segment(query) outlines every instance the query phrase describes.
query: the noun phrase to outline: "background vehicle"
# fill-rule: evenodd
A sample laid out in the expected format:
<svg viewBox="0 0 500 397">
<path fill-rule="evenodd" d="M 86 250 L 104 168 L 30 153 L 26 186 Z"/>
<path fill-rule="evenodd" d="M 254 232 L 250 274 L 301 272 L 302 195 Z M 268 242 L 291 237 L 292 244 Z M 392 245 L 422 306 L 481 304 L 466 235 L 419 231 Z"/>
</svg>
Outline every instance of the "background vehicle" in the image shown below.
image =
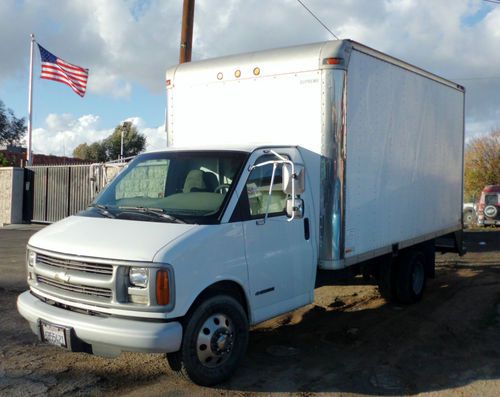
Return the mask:
<svg viewBox="0 0 500 397">
<path fill-rule="evenodd" d="M 487 185 L 483 190 L 480 197 L 478 212 L 478 224 L 481 226 L 496 226 L 500 225 L 500 185 Z"/>
<path fill-rule="evenodd" d="M 355 42 L 343 40 L 233 56 L 181 65 L 166 71 L 169 150 L 137 156 L 85 212 L 54 224 L 33 236 L 28 247 L 28 280 L 31 291 L 20 295 L 17 308 L 43 340 L 75 350 L 111 355 L 126 351 L 164 351 L 172 368 L 186 373 L 196 384 L 211 385 L 229 378 L 247 349 L 248 327 L 314 301 L 314 286 L 335 281 L 337 277 L 361 273 L 376 276 L 382 296 L 407 304 L 422 298 L 427 278 L 434 275 L 434 250 L 461 250 L 463 123 L 464 88 L 454 83 Z M 444 236 L 452 236 L 452 245 L 436 242 Z"/>
</svg>

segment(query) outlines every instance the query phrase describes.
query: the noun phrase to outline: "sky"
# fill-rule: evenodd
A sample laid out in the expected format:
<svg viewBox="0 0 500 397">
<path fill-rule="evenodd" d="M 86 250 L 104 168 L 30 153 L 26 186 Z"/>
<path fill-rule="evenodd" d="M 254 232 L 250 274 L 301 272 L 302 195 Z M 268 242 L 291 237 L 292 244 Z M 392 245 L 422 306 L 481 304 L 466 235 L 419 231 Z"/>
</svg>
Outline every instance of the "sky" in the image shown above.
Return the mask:
<svg viewBox="0 0 500 397">
<path fill-rule="evenodd" d="M 0 99 L 19 117 L 27 117 L 30 33 L 34 33 L 38 43 L 57 56 L 71 63 L 90 69 L 87 93 L 83 99 L 64 84 L 40 79 L 40 55 L 35 50 L 33 100 L 33 152 L 69 156 L 77 145 L 106 138 L 122 121 L 132 121 L 146 137 L 148 151 L 166 147 L 164 127 L 166 96 L 164 78 L 166 69 L 178 63 L 180 39 L 182 0 L 0 0 L 0 7 Z M 500 127 L 500 4 L 484 0 L 302 0 L 334 34 L 343 39 L 352 39 L 452 80 L 466 87 L 466 138 L 470 139 Z M 296 0 L 196 0 L 193 51 L 193 61 L 226 55 L 323 41 L 334 39 Z"/>
</svg>

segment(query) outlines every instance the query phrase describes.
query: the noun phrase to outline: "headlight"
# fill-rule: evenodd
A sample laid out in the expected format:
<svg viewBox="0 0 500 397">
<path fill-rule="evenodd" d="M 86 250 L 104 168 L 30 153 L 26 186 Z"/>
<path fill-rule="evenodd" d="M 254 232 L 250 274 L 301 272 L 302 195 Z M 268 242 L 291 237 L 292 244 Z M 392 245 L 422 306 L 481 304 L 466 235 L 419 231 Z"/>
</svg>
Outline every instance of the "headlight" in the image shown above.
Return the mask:
<svg viewBox="0 0 500 397">
<path fill-rule="evenodd" d="M 36 254 L 34 251 L 28 250 L 27 256 L 27 260 L 28 266 L 32 267 L 35 265 L 36 261 Z"/>
<path fill-rule="evenodd" d="M 148 285 L 149 277 L 149 273 L 148 268 L 139 268 L 131 267 L 129 271 L 129 280 L 131 285 L 137 287 L 146 288 Z"/>
</svg>

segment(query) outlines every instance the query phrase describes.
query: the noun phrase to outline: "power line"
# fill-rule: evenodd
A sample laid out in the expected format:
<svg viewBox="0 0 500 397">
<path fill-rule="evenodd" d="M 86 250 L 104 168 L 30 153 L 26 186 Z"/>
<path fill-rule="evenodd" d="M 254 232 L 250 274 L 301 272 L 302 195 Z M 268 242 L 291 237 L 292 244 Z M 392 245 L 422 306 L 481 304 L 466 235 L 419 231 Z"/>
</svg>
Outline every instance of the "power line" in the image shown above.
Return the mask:
<svg viewBox="0 0 500 397">
<path fill-rule="evenodd" d="M 490 76 L 486 77 L 479 77 L 461 78 L 451 78 L 451 80 L 465 81 L 474 80 L 491 80 L 500 79 L 500 76 Z"/>
<path fill-rule="evenodd" d="M 300 4 L 316 19 L 330 34 L 338 40 L 340 40 L 339 37 L 334 34 L 319 18 L 300 0 L 297 0 L 299 4 Z"/>
</svg>

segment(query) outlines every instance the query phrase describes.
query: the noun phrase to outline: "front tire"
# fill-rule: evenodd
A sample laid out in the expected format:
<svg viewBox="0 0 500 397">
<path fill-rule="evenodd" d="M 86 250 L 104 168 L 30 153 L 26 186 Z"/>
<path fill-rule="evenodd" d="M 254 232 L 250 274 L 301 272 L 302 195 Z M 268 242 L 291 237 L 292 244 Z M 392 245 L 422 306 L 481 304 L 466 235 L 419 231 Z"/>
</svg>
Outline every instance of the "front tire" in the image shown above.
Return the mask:
<svg viewBox="0 0 500 397">
<path fill-rule="evenodd" d="M 167 354 L 167 359 L 172 369 L 180 371 L 195 383 L 204 386 L 211 386 L 222 382 L 228 379 L 236 369 L 244 355 L 248 344 L 248 321 L 247 316 L 240 303 L 232 297 L 225 295 L 220 295 L 208 299 L 199 305 L 192 313 L 186 321 L 181 349 L 178 353 Z"/>
</svg>

